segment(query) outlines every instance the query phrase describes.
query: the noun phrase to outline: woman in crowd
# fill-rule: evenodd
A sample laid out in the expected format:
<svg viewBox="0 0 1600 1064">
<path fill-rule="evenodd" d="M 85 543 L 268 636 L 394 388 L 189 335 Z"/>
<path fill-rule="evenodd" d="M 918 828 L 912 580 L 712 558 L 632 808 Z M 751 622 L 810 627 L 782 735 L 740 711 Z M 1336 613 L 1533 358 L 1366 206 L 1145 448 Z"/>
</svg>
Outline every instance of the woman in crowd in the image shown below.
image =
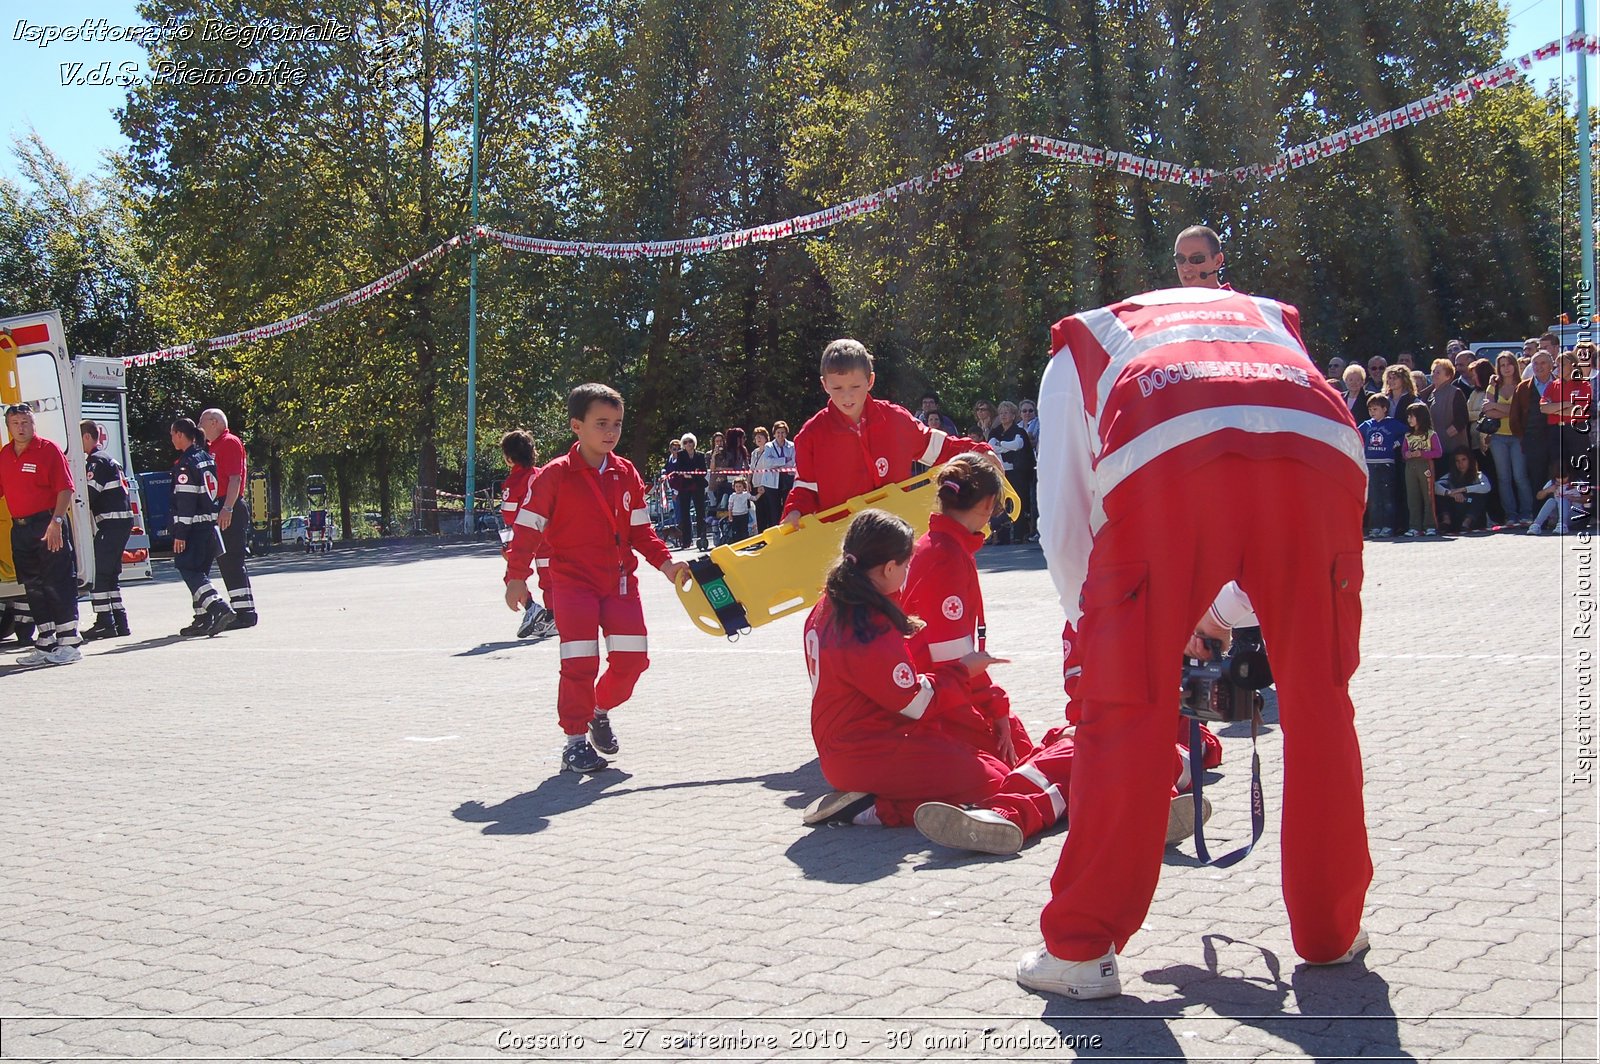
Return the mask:
<svg viewBox="0 0 1600 1064">
<path fill-rule="evenodd" d="M 1384 393 L 1390 398 L 1391 406 L 1389 415 L 1406 425 L 1406 413 L 1410 407 L 1423 403 L 1417 395 L 1415 383 L 1410 370 L 1401 365 L 1388 366 L 1383 372 Z M 1394 512 L 1396 516 L 1396 533 L 1403 532 L 1408 510 L 1403 461 L 1402 466 L 1395 479 Z"/>
<path fill-rule="evenodd" d="M 1006 478 L 1018 495 L 1021 505 L 1021 512 L 1016 523 L 1015 536 L 1018 541 L 1025 542 L 1032 537 L 1032 516 L 1035 512 L 1034 497 L 1036 466 L 1034 448 L 1031 440 L 1018 421 L 1018 409 L 1015 403 L 1003 401 L 998 406 L 998 421 L 992 425 L 988 441 L 1002 463 Z"/>
<path fill-rule="evenodd" d="M 751 478 L 752 490 L 755 496 L 755 531 L 759 533 L 777 522 L 770 514 L 770 509 L 777 495 L 778 477 L 775 472 L 766 472 L 770 459 L 768 453 L 770 438 L 768 430 L 763 426 L 757 426 L 752 431 L 751 467 L 753 471 Z"/>
<path fill-rule="evenodd" d="M 1435 480 L 1450 471 L 1450 457 L 1456 450 L 1470 447 L 1469 427 L 1467 411 L 1467 397 L 1455 383 L 1457 375 L 1456 366 L 1447 358 L 1438 358 L 1431 365 L 1432 390 L 1429 396 L 1428 404 L 1434 430 L 1439 436 L 1443 452 L 1435 464 Z"/>
<path fill-rule="evenodd" d="M 1467 410 L 1470 442 L 1469 449 L 1476 455 L 1487 454 L 1488 443 L 1478 428 L 1488 397 L 1488 385 L 1494 374 L 1494 366 L 1486 359 L 1480 358 L 1471 362 L 1467 368 L 1466 378 L 1472 386 L 1467 398 Z"/>
<path fill-rule="evenodd" d="M 1513 527 L 1527 528 L 1534 511 L 1534 490 L 1528 478 L 1523 448 L 1524 419 L 1522 410 L 1513 403 L 1517 387 L 1521 380 L 1521 367 L 1515 355 L 1509 351 L 1500 353 L 1495 360 L 1494 372 L 1489 381 L 1482 415 L 1499 420 L 1498 426 L 1487 440 L 1506 524 Z"/>
<path fill-rule="evenodd" d="M 1366 389 L 1366 372 L 1360 364 L 1346 366 L 1342 372 L 1342 381 L 1345 392 L 1343 398 L 1355 421 L 1358 425 L 1368 420 L 1367 401 L 1371 394 Z"/>
<path fill-rule="evenodd" d="M 1439 478 L 1435 486 L 1436 500 L 1440 508 L 1440 523 L 1447 530 L 1460 534 L 1469 531 L 1475 526 L 1480 532 L 1487 528 L 1486 504 L 1489 496 L 1490 484 L 1478 467 L 1476 453 L 1464 447 L 1459 449 L 1451 456 L 1452 466 L 1450 472 Z"/>
<path fill-rule="evenodd" d="M 995 414 L 994 406 L 988 400 L 979 400 L 973 408 L 974 428 L 970 435 L 974 439 L 986 441 L 989 437 L 994 424 Z"/>
</svg>

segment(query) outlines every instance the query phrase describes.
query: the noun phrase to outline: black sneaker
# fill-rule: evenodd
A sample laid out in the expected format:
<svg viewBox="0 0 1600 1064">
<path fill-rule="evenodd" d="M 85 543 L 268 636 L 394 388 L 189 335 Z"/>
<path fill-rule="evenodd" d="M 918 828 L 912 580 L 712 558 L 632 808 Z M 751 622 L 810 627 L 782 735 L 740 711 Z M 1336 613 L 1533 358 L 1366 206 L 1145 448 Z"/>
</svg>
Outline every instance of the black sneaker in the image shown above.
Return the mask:
<svg viewBox="0 0 1600 1064">
<path fill-rule="evenodd" d="M 118 609 L 112 611 L 112 616 L 115 634 L 120 637 L 125 637 L 130 635 L 131 631 L 128 623 L 127 616 L 124 610 Z"/>
<path fill-rule="evenodd" d="M 561 768 L 562 772 L 597 773 L 609 767 L 609 763 L 599 755 L 587 740 L 566 745 L 561 757 Z"/>
<path fill-rule="evenodd" d="M 208 634 L 211 622 L 211 614 L 203 614 L 195 617 L 192 623 L 181 629 L 178 634 L 183 637 L 195 637 Z"/>
<path fill-rule="evenodd" d="M 588 729 L 588 737 L 594 748 L 601 753 L 608 755 L 616 755 L 620 749 L 620 745 L 612 728 L 608 714 L 597 714 L 590 723 Z"/>
<path fill-rule="evenodd" d="M 258 615 L 254 609 L 235 611 L 233 618 L 225 630 L 236 630 L 254 627 L 258 622 Z"/>
<path fill-rule="evenodd" d="M 228 629 L 236 618 L 236 613 L 229 607 L 220 603 L 214 603 L 208 613 L 205 633 L 209 639 Z"/>
<path fill-rule="evenodd" d="M 118 635 L 111 613 L 103 613 L 98 615 L 94 624 L 81 632 L 81 637 L 85 642 L 100 639 L 113 637 Z"/>
<path fill-rule="evenodd" d="M 803 812 L 802 821 L 806 826 L 851 824 L 856 816 L 875 804 L 875 796 L 866 792 L 836 791 L 824 795 L 811 803 Z"/>
</svg>

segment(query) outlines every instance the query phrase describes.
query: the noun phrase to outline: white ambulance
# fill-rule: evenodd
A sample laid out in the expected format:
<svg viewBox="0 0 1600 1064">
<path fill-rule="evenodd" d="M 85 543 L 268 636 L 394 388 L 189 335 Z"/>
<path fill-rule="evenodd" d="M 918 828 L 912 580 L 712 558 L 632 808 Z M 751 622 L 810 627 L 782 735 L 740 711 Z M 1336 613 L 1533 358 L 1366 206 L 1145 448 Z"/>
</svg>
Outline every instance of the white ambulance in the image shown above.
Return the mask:
<svg viewBox="0 0 1600 1064">
<path fill-rule="evenodd" d="M 93 579 L 93 529 L 85 483 L 85 459 L 79 425 L 82 418 L 89 415 L 107 430 L 107 447 L 127 471 L 131 485 L 136 486 L 127 439 L 126 388 L 120 359 L 71 359 L 59 312 L 46 311 L 0 319 L 0 344 L 0 406 L 26 402 L 33 409 L 36 431 L 64 450 L 76 487 L 70 515 L 71 538 L 80 585 L 89 586 Z M 0 599 L 21 597 L 24 591 L 16 581 L 10 543 L 11 518 L 4 499 L 0 497 Z M 132 502 L 140 535 L 131 538 L 125 556 L 123 579 L 149 577 L 148 540 L 143 534 L 143 517 L 136 490 Z M 9 445 L 9 437 L 0 423 L 0 445 Z"/>
</svg>

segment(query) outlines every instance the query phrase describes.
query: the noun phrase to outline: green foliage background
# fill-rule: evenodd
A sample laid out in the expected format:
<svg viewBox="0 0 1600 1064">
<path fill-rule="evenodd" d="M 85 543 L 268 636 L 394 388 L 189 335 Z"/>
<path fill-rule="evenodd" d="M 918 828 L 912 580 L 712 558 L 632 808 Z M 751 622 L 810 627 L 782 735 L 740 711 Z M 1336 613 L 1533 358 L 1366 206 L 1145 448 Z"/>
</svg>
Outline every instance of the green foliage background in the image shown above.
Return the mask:
<svg viewBox="0 0 1600 1064">
<path fill-rule="evenodd" d="M 853 334 L 879 356 L 879 395 L 910 402 L 932 385 L 958 415 L 976 400 L 1028 395 L 1043 368 L 1048 324 L 1066 313 L 1169 282 L 1172 235 L 1197 220 L 1224 233 L 1233 284 L 1300 305 L 1315 358 L 1436 350 L 1448 339 L 1527 336 L 1573 305 L 1577 166 L 1569 101 L 1525 82 L 1270 183 L 1193 191 L 1018 155 L 819 235 L 691 259 L 617 264 L 484 251 L 479 257 L 479 485 L 497 478 L 499 431 L 529 425 L 546 455 L 567 446 L 562 398 L 575 382 L 614 382 L 630 401 L 626 451 L 652 469 L 670 434 L 786 419 L 795 427 L 820 405 L 814 360 L 829 338 Z M 482 222 L 559 239 L 632 240 L 701 234 L 793 216 L 925 172 L 982 142 L 1019 130 L 1219 168 L 1270 159 L 1279 149 L 1427 94 L 1499 59 L 1506 16 L 1493 0 L 717 0 L 481 0 Z M 303 86 L 141 84 L 120 117 L 134 148 L 106 178 L 77 179 L 36 139 L 17 145 L 25 181 L 0 184 L 0 234 L 17 253 L 0 262 L 0 313 L 60 306 L 76 353 L 122 355 L 279 318 L 356 287 L 468 227 L 473 7 L 465 0 L 147 0 L 145 18 L 313 25 L 328 17 L 355 28 L 350 43 L 234 45 L 191 38 L 153 44 L 151 57 L 202 66 L 303 66 Z M 320 471 L 346 507 L 367 499 L 388 524 L 409 508 L 411 488 L 461 490 L 465 452 L 467 255 L 442 258 L 396 291 L 284 338 L 132 372 L 135 427 L 144 468 L 165 467 L 164 420 L 213 402 L 232 412 L 256 458 L 289 485 Z"/>
</svg>

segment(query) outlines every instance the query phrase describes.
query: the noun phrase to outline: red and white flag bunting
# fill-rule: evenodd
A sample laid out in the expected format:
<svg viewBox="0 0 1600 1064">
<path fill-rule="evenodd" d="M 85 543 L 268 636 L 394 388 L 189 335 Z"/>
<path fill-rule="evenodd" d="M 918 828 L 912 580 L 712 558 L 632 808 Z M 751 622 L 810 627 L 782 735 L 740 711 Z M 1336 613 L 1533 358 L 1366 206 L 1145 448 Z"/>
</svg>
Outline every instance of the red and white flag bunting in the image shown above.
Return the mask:
<svg viewBox="0 0 1600 1064">
<path fill-rule="evenodd" d="M 1294 170 L 1344 152 L 1373 139 L 1422 122 L 1470 102 L 1477 93 L 1511 84 L 1537 63 L 1566 53 L 1600 54 L 1600 36 L 1574 33 L 1489 69 L 1474 74 L 1441 91 L 1311 141 L 1285 148 L 1271 161 L 1221 170 L 1177 163 L 1043 136 L 1015 133 L 973 149 L 931 172 L 813 213 L 743 229 L 672 240 L 628 242 L 571 241 L 542 238 L 479 226 L 474 235 L 509 250 L 553 256 L 630 260 L 714 253 L 818 232 L 839 223 L 876 212 L 891 203 L 961 177 L 968 163 L 988 163 L 1022 150 L 1062 162 L 1115 171 L 1126 176 L 1195 187 L 1210 187 L 1219 183 L 1277 179 Z M 379 295 L 468 239 L 460 234 L 366 286 L 299 314 L 245 331 L 123 358 L 124 366 L 141 366 L 167 359 L 187 357 L 200 349 L 217 350 L 280 336 Z"/>
</svg>

